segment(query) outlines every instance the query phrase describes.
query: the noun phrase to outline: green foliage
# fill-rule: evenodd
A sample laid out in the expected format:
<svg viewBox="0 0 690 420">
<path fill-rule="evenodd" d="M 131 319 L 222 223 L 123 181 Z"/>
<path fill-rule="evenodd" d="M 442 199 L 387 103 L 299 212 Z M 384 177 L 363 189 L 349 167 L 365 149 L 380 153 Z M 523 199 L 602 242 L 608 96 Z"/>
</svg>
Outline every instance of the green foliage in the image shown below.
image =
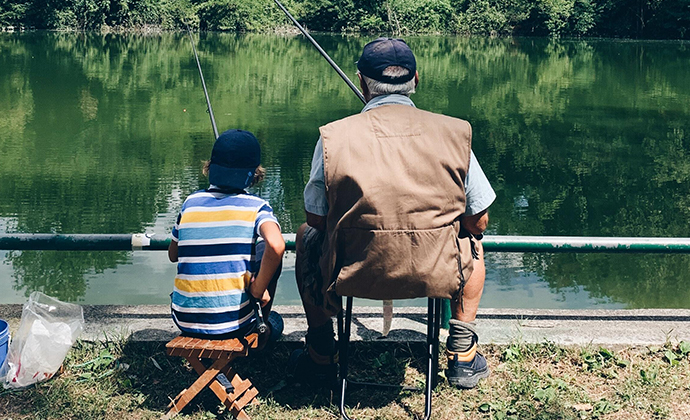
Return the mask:
<svg viewBox="0 0 690 420">
<path fill-rule="evenodd" d="M 304 26 L 317 31 L 411 34 L 420 33 L 451 33 L 489 35 L 530 35 L 575 36 L 589 35 L 687 39 L 690 35 L 690 8 L 685 0 L 535 0 L 329 0 L 285 0 L 286 5 Z M 271 0 L 0 0 L 0 26 L 58 29 L 97 30 L 105 28 L 143 28 L 154 26 L 166 29 L 181 28 L 185 20 L 205 30 L 222 30 L 239 32 L 271 30 L 289 23 Z"/>
<path fill-rule="evenodd" d="M 509 25 L 509 20 L 505 9 L 498 4 L 487 0 L 467 0 L 461 7 L 456 16 L 456 32 L 464 34 L 477 34 L 488 35 L 505 34 L 509 33 L 513 30 Z"/>
<path fill-rule="evenodd" d="M 418 33 L 442 32 L 446 31 L 452 21 L 452 8 L 449 0 L 388 0 L 388 6 L 391 8 L 389 14 L 395 23 L 395 32 L 403 34 Z"/>
</svg>

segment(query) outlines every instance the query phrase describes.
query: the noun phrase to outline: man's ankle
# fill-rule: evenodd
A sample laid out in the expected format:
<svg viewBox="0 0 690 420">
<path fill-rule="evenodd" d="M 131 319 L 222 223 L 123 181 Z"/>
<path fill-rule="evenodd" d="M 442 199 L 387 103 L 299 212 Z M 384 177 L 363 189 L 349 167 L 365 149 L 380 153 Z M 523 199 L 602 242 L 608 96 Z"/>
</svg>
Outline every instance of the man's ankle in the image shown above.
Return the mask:
<svg viewBox="0 0 690 420">
<path fill-rule="evenodd" d="M 451 319 L 449 325 L 449 335 L 447 341 L 447 350 L 454 353 L 461 353 L 469 351 L 474 347 L 479 340 L 474 327 L 474 323 L 468 323 L 453 319 Z"/>
<path fill-rule="evenodd" d="M 306 339 L 307 345 L 310 355 L 315 360 L 320 357 L 318 356 L 331 357 L 337 352 L 335 338 L 332 323 L 328 323 L 314 328 L 309 327 L 307 332 Z"/>
<path fill-rule="evenodd" d="M 311 345 L 307 345 L 307 351 L 312 361 L 318 365 L 331 365 L 339 362 L 338 357 L 339 355 L 337 351 L 332 352 L 327 354 L 320 353 L 314 349 Z"/>
<path fill-rule="evenodd" d="M 475 358 L 477 351 L 477 345 L 475 342 L 468 350 L 461 352 L 454 352 L 446 349 L 446 354 L 449 360 L 450 361 L 471 362 Z"/>
</svg>

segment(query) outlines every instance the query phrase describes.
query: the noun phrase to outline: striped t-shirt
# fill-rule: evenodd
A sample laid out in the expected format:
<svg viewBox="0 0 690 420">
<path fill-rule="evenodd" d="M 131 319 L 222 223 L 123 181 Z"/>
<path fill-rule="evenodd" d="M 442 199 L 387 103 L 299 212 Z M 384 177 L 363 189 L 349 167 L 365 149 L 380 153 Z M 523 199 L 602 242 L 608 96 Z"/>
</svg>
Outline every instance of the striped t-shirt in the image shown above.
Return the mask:
<svg viewBox="0 0 690 420">
<path fill-rule="evenodd" d="M 173 319 L 182 332 L 215 335 L 229 333 L 247 326 L 254 321 L 254 312 L 246 289 L 250 282 L 253 271 L 257 271 L 253 259 L 261 224 L 267 221 L 278 223 L 269 204 L 261 198 L 246 194 L 230 194 L 201 190 L 190 195 L 184 203 L 172 232 L 173 240 L 178 241 L 178 266 L 172 298 L 172 311 Z"/>
</svg>

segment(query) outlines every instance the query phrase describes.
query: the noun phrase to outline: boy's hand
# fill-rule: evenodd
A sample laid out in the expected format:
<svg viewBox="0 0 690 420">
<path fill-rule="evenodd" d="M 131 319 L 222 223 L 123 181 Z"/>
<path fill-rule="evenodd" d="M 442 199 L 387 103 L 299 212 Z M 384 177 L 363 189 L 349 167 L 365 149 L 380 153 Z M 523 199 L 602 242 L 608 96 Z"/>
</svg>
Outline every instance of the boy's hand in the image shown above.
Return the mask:
<svg viewBox="0 0 690 420">
<path fill-rule="evenodd" d="M 257 297 L 257 293 L 258 294 L 255 290 L 255 286 L 256 282 L 252 282 L 249 289 L 250 293 L 255 299 L 259 301 L 262 307 L 266 306 L 270 301 L 271 297 L 267 289 L 264 290 L 260 297 Z"/>
</svg>

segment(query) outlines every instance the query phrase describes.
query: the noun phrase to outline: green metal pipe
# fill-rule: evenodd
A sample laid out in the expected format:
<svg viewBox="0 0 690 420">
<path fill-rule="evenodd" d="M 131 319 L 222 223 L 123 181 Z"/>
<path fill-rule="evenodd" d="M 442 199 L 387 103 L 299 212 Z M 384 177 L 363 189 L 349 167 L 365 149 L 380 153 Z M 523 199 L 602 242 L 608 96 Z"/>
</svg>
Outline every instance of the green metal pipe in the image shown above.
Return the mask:
<svg viewBox="0 0 690 420">
<path fill-rule="evenodd" d="M 49 250 L 72 251 L 122 251 L 145 250 L 167 250 L 171 240 L 170 237 L 146 234 L 33 234 L 15 233 L 17 234 L 0 234 L 0 250 Z M 286 242 L 286 249 L 295 250 L 295 234 L 284 235 Z"/>
<path fill-rule="evenodd" d="M 482 242 L 485 252 L 513 252 L 548 253 L 638 253 L 690 253 L 690 238 L 644 238 L 622 237 L 570 237 L 564 236 L 560 237 L 552 236 L 485 236 Z"/>
<path fill-rule="evenodd" d="M 482 241 L 485 252 L 575 253 L 690 253 L 690 238 L 648 238 L 582 237 L 516 236 L 487 236 Z M 144 250 L 167 250 L 171 240 L 167 237 L 145 234 L 17 234 L 0 234 L 0 250 L 26 250 L 121 251 Z M 442 323 L 444 328 L 448 328 L 451 309 L 450 301 L 446 300 L 442 307 Z M 295 234 L 283 234 L 287 250 L 295 250 Z"/>
<path fill-rule="evenodd" d="M 482 241 L 485 252 L 577 253 L 690 253 L 690 238 L 651 238 L 575 237 L 523 236 L 487 236 Z M 169 237 L 146 234 L 31 234 L 20 233 L 10 234 L 0 234 L 0 250 L 82 250 L 117 251 L 146 250 L 166 250 L 171 242 Z M 295 250 L 295 234 L 284 234 L 288 250 Z"/>
</svg>

